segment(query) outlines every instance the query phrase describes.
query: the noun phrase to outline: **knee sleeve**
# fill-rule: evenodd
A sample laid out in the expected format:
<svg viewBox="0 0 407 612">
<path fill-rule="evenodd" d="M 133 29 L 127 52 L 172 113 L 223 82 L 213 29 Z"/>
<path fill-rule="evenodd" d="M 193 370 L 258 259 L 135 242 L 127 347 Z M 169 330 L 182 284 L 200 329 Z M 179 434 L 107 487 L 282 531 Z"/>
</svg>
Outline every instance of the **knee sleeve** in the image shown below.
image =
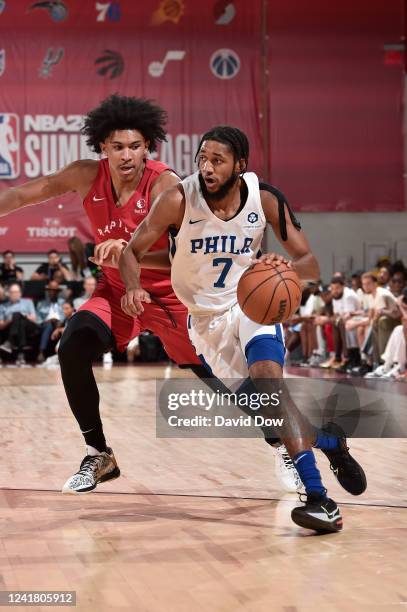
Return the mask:
<svg viewBox="0 0 407 612">
<path fill-rule="evenodd" d="M 67 325 L 60 342 L 58 352 L 61 365 L 68 362 L 80 362 L 84 359 L 95 359 L 105 352 L 114 348 L 115 343 L 113 335 L 109 329 L 99 317 L 85 311 L 80 311 L 74 315 Z"/>
</svg>

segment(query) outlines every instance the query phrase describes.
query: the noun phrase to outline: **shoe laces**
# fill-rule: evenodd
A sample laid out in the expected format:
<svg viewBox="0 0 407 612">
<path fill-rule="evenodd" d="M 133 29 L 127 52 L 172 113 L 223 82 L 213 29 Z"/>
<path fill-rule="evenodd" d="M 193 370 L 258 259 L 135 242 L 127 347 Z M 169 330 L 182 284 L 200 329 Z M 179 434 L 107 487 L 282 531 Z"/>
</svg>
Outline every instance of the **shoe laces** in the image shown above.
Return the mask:
<svg viewBox="0 0 407 612">
<path fill-rule="evenodd" d="M 78 474 L 86 475 L 95 473 L 103 464 L 103 459 L 102 455 L 91 456 L 89 455 L 83 459 Z"/>
<path fill-rule="evenodd" d="M 292 460 L 287 451 L 284 447 L 280 447 L 277 449 L 283 461 L 286 468 L 289 469 L 294 470 L 296 469 Z"/>
</svg>

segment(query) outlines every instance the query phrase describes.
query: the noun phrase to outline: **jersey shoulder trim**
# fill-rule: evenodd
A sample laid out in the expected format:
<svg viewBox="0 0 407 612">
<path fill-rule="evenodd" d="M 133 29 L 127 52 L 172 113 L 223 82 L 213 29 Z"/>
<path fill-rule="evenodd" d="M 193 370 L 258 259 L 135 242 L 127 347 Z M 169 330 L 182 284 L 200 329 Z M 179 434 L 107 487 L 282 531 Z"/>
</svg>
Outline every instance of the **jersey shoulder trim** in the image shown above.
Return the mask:
<svg viewBox="0 0 407 612">
<path fill-rule="evenodd" d="M 299 231 L 301 230 L 301 225 L 290 206 L 287 199 L 283 193 L 277 188 L 269 184 L 264 182 L 260 182 L 259 187 L 260 191 L 267 191 L 276 197 L 278 204 L 279 224 L 281 236 L 283 241 L 287 241 L 287 231 L 285 215 L 285 207 L 287 208 L 291 221 L 294 227 Z"/>
</svg>

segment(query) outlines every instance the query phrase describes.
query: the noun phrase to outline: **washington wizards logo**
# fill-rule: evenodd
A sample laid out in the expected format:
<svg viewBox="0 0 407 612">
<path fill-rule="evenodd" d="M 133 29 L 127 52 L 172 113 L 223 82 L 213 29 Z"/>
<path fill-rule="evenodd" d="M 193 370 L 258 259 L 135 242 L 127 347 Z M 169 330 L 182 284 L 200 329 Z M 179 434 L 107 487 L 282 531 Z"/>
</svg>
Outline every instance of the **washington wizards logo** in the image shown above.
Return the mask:
<svg viewBox="0 0 407 612">
<path fill-rule="evenodd" d="M 257 222 L 258 220 L 258 214 L 254 212 L 250 212 L 248 216 L 248 221 L 253 224 Z"/>
</svg>

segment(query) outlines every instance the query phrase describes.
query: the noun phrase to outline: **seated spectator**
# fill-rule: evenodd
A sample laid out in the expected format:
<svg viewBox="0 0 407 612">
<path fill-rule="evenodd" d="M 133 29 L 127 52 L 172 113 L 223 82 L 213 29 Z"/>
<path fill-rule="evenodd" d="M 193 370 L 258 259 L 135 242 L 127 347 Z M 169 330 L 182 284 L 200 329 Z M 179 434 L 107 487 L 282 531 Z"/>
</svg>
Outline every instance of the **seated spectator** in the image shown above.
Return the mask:
<svg viewBox="0 0 407 612">
<path fill-rule="evenodd" d="M 333 334 L 335 354 L 335 361 L 331 366 L 341 372 L 345 372 L 349 371 L 360 364 L 360 355 L 355 332 L 346 330 L 345 323 L 353 315 L 360 310 L 360 301 L 355 291 L 345 286 L 344 280 L 339 277 L 334 277 L 331 282 L 331 289 L 333 309 Z"/>
<path fill-rule="evenodd" d="M 68 246 L 71 263 L 71 280 L 81 280 L 88 277 L 93 276 L 86 256 L 85 246 L 78 237 L 73 237 L 68 240 Z"/>
<path fill-rule="evenodd" d="M 307 285 L 310 293 L 306 303 L 300 307 L 300 315 L 297 322 L 301 322 L 300 336 L 301 340 L 302 353 L 305 361 L 304 365 L 315 366 L 323 359 L 324 350 L 319 345 L 317 335 L 317 329 L 314 323 L 315 317 L 320 314 L 324 306 L 324 302 L 321 298 L 318 283 L 311 282 Z"/>
<path fill-rule="evenodd" d="M 315 317 L 314 321 L 317 331 L 317 337 L 322 339 L 319 342 L 319 346 L 324 348 L 323 352 L 320 349 L 320 354 L 327 354 L 329 358 L 325 361 L 320 359 L 318 366 L 325 368 L 335 367 L 340 365 L 340 363 L 336 363 L 333 338 L 333 316 L 332 295 L 330 287 L 326 285 L 321 287 L 321 298 L 324 304 L 324 305 L 319 315 Z"/>
<path fill-rule="evenodd" d="M 58 322 L 54 330 L 51 335 L 51 339 L 54 341 L 58 341 L 61 337 L 64 330 L 68 322 L 75 312 L 74 304 L 69 300 L 65 300 L 62 304 L 63 320 Z"/>
<path fill-rule="evenodd" d="M 402 294 L 404 289 L 406 285 L 406 276 L 403 270 L 399 270 L 401 271 L 396 271 L 391 275 L 389 283 L 389 288 L 394 297 L 398 297 Z"/>
<path fill-rule="evenodd" d="M 379 286 L 387 289 L 389 288 L 390 274 L 390 270 L 388 266 L 383 266 L 379 268 L 378 276 L 377 277 Z"/>
<path fill-rule="evenodd" d="M 0 346 L 0 350 L 11 355 L 17 352 L 17 361 L 20 365 L 25 363 L 24 350 L 32 347 L 34 342 L 38 336 L 39 330 L 36 320 L 36 315 L 34 305 L 30 299 L 22 298 L 21 287 L 16 283 L 9 286 L 9 300 L 1 307 L 0 314 L 0 330 L 4 330 L 5 342 Z"/>
<path fill-rule="evenodd" d="M 47 296 L 44 300 L 40 301 L 37 305 L 37 321 L 41 328 L 41 335 L 39 349 L 39 353 L 37 357 L 37 362 L 41 363 L 45 360 L 45 356 L 48 350 L 52 334 L 57 325 L 63 321 L 64 317 L 62 306 L 64 299 L 58 295 L 62 289 L 54 279 L 45 287 Z"/>
<path fill-rule="evenodd" d="M 48 261 L 40 265 L 32 275 L 30 280 L 48 280 L 46 281 L 55 280 L 59 280 L 60 277 L 56 279 L 54 278 L 56 273 L 59 272 L 62 276 L 65 282 L 71 280 L 71 274 L 69 270 L 66 265 L 62 261 L 59 253 L 56 249 L 52 249 L 47 252 L 48 257 Z"/>
<path fill-rule="evenodd" d="M 0 284 L 0 306 L 6 302 L 6 292 L 4 287 L 1 281 Z"/>
<path fill-rule="evenodd" d="M 356 311 L 345 323 L 345 329 L 349 332 L 354 331 L 357 337 L 357 341 L 361 357 L 361 364 L 352 368 L 352 374 L 357 375 L 364 375 L 372 369 L 371 359 L 370 355 L 365 352 L 368 346 L 366 342 L 371 331 L 371 323 L 369 314 L 370 306 L 370 295 L 363 289 L 368 286 L 369 281 L 362 277 L 362 289 L 358 289 L 357 294 L 361 305 L 360 310 Z"/>
<path fill-rule="evenodd" d="M 59 341 L 64 331 L 67 324 L 75 312 L 72 301 L 66 299 L 62 304 L 62 309 L 64 317 L 63 321 L 58 322 L 56 326 L 51 335 L 51 339 L 55 345 L 54 350 L 54 354 L 50 355 L 41 365 L 43 367 L 58 366 L 59 362 L 57 351 L 58 351 Z"/>
<path fill-rule="evenodd" d="M 362 288 L 361 278 L 361 274 L 359 273 L 353 273 L 351 277 L 351 289 L 353 289 L 358 295 L 358 293 Z"/>
<path fill-rule="evenodd" d="M 405 378 L 407 355 L 406 357 L 407 334 L 407 289 L 405 289 L 404 294 L 397 298 L 397 302 L 401 315 L 401 325 L 396 326 L 393 330 L 388 341 L 384 353 L 380 356 L 383 360 L 383 364 L 378 366 L 374 371 L 366 375 L 366 378 L 374 378 L 378 377 L 386 379 L 394 379 Z"/>
<path fill-rule="evenodd" d="M 378 286 L 378 281 L 373 273 L 366 273 L 361 276 L 365 292 L 370 295 L 369 306 L 369 317 L 372 328 L 373 354 L 373 359 L 375 366 L 379 365 L 380 358 L 384 351 L 393 329 L 399 324 L 401 316 L 400 311 L 397 305 L 396 299 L 389 290 Z"/>
<path fill-rule="evenodd" d="M 80 297 L 76 298 L 73 302 L 76 311 L 93 295 L 96 288 L 97 282 L 93 276 L 90 276 L 85 279 L 83 283 L 84 293 Z"/>
<path fill-rule="evenodd" d="M 6 285 L 10 285 L 12 283 L 23 280 L 24 273 L 22 268 L 16 265 L 14 253 L 10 250 L 3 251 L 3 262 L 0 266 L 0 282 Z"/>
</svg>

